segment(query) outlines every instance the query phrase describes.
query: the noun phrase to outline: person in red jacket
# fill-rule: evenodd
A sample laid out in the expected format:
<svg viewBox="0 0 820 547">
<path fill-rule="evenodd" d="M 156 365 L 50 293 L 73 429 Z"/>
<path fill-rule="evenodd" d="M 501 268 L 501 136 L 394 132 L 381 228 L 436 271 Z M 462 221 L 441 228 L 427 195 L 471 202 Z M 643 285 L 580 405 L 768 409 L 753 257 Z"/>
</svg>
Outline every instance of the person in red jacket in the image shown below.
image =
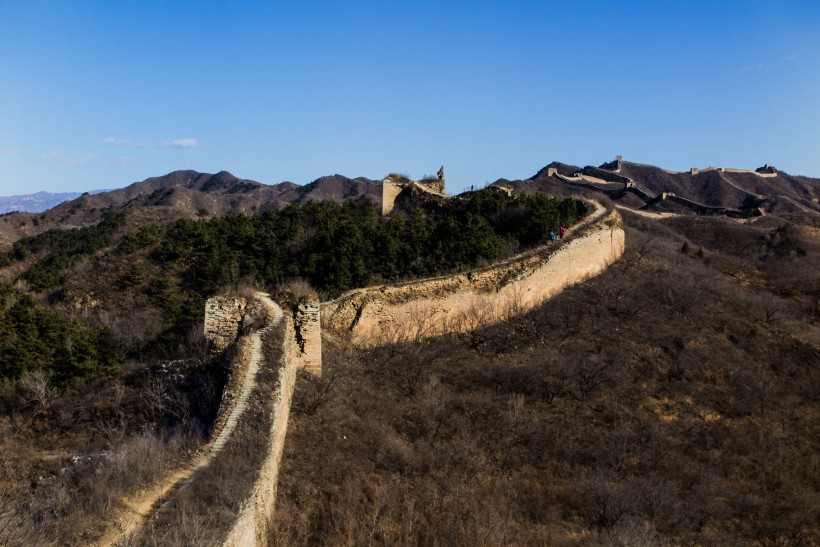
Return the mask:
<svg viewBox="0 0 820 547">
<path fill-rule="evenodd" d="M 560 226 L 559 231 L 559 235 L 562 240 L 566 232 L 566 229 L 562 226 Z"/>
</svg>

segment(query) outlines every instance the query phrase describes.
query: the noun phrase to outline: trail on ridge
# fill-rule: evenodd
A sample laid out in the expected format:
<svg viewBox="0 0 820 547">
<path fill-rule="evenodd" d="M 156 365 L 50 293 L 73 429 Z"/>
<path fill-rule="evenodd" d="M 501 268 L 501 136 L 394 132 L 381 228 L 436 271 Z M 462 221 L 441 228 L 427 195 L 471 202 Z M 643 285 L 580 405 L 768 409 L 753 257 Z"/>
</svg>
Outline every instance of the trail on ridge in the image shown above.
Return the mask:
<svg viewBox="0 0 820 547">
<path fill-rule="evenodd" d="M 116 522 L 99 541 L 99 545 L 109 546 L 118 544 L 132 535 L 151 514 L 161 501 L 192 478 L 197 471 L 207 466 L 210 462 L 224 447 L 246 408 L 248 399 L 256 385 L 256 377 L 262 361 L 262 337 L 282 320 L 282 309 L 263 293 L 256 293 L 255 298 L 267 308 L 269 320 L 265 327 L 250 335 L 250 352 L 241 389 L 223 425 L 198 456 L 155 484 L 132 497 L 124 500 L 125 509 L 118 515 Z"/>
</svg>

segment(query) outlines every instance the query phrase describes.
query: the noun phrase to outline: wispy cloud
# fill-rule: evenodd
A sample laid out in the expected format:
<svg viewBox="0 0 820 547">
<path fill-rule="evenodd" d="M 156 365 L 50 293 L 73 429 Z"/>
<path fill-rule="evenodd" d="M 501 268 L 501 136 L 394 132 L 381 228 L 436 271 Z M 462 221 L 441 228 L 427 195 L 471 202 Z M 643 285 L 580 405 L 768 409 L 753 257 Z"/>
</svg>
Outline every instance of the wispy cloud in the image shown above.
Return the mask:
<svg viewBox="0 0 820 547">
<path fill-rule="evenodd" d="M 114 146 L 127 146 L 131 144 L 131 141 L 127 139 L 123 139 L 114 137 L 107 137 L 98 142 L 102 144 Z"/>
<path fill-rule="evenodd" d="M 148 149 L 155 148 L 194 148 L 199 146 L 199 141 L 195 138 L 181 138 L 164 141 L 157 141 L 147 140 L 135 142 L 125 139 L 121 139 L 113 137 L 109 137 L 100 141 L 101 144 L 120 146 L 133 146 L 139 148 L 144 148 Z"/>
<path fill-rule="evenodd" d="M 763 68 L 767 65 L 761 62 L 762 63 L 758 63 L 751 65 L 746 66 L 739 69 L 739 72 L 742 73 L 750 72 L 751 71 L 763 69 Z"/>
<path fill-rule="evenodd" d="M 792 52 L 784 57 L 771 61 L 754 63 L 740 68 L 737 72 L 744 73 L 765 69 L 763 68 L 775 69 L 787 63 L 795 61 L 799 56 L 799 52 Z"/>
<path fill-rule="evenodd" d="M 0 157 L 9 156 L 14 156 L 19 155 L 21 151 L 20 148 L 14 147 L 9 147 L 11 148 L 0 149 Z"/>
<path fill-rule="evenodd" d="M 170 148 L 193 148 L 198 146 L 199 142 L 194 138 L 181 138 L 179 139 L 175 139 L 170 141 L 166 141 L 160 144 L 161 147 Z"/>
<path fill-rule="evenodd" d="M 127 155 L 123 155 L 118 158 L 113 162 L 113 166 L 122 168 L 131 166 L 134 162 L 133 158 Z"/>
<path fill-rule="evenodd" d="M 103 156 L 98 153 L 82 154 L 72 154 L 55 151 L 40 156 L 40 159 L 45 162 L 58 164 L 73 165 L 85 165 L 93 162 L 101 158 Z"/>
</svg>

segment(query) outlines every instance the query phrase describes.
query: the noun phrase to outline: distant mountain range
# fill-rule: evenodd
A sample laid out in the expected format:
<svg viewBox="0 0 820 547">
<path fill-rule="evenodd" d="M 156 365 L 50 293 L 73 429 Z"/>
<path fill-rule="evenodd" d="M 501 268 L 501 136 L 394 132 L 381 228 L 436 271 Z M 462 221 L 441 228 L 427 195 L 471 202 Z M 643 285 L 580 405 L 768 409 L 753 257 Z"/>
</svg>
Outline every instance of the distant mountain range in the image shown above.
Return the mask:
<svg viewBox="0 0 820 547">
<path fill-rule="evenodd" d="M 5 248 L 18 239 L 54 228 L 71 228 L 98 222 L 107 210 L 128 209 L 128 223 L 138 226 L 146 222 L 170 222 L 183 218 L 206 218 L 234 213 L 257 214 L 293 203 L 322 200 L 368 199 L 380 205 L 382 197 L 382 181 L 362 177 L 350 178 L 338 174 L 322 177 L 306 185 L 287 182 L 271 185 L 237 177 L 226 171 L 210 174 L 187 170 L 147 179 L 117 190 L 82 194 L 72 193 L 52 194 L 41 192 L 27 196 L 0 197 L 0 211 L 25 210 L 29 212 L 10 212 L 0 215 L 0 249 Z M 680 214 L 733 214 L 737 216 L 774 213 L 820 213 L 820 179 L 790 175 L 767 165 L 755 171 L 713 168 L 680 172 L 674 172 L 647 165 L 617 160 L 585 168 L 552 162 L 526 181 L 500 179 L 493 184 L 520 193 L 544 192 L 556 195 L 605 195 L 620 206 L 658 212 L 667 211 Z"/>
<path fill-rule="evenodd" d="M 303 186 L 290 182 L 268 185 L 246 179 L 241 179 L 226 171 L 210 174 L 187 170 L 173 172 L 163 176 L 149 178 L 118 190 L 80 194 L 61 194 L 62 202 L 45 210 L 34 212 L 7 212 L 0 217 L 0 250 L 22 237 L 36 234 L 52 228 L 69 228 L 82 226 L 98 222 L 106 211 L 127 208 L 129 212 L 128 222 L 137 225 L 147 222 L 170 222 L 182 218 L 204 218 L 232 213 L 254 214 L 283 207 L 289 203 L 322 200 L 370 199 L 380 204 L 381 199 L 381 182 L 361 177 L 353 179 L 339 175 L 325 176 Z M 24 208 L 32 210 L 31 202 L 18 199 L 7 199 L 27 207 L 13 206 L 13 210 Z"/>
<path fill-rule="evenodd" d="M 8 213 L 17 211 L 20 212 L 39 213 L 52 208 L 66 201 L 75 199 L 83 194 L 76 192 L 53 193 L 41 191 L 33 194 L 8 196 L 0 196 L 0 214 Z M 89 192 L 93 194 L 104 192 L 105 190 Z"/>
</svg>

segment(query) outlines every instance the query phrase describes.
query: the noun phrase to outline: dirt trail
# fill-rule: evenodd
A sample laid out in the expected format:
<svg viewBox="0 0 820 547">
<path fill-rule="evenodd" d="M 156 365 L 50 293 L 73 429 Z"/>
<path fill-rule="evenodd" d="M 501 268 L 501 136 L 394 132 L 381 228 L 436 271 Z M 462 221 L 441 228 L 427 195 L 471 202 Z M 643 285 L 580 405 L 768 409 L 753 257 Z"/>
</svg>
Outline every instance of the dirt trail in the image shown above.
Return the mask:
<svg viewBox="0 0 820 547">
<path fill-rule="evenodd" d="M 760 199 L 765 199 L 766 196 L 750 191 L 740 186 L 731 180 L 722 173 L 720 173 L 719 176 L 722 181 L 738 190 L 739 190 L 749 195 L 751 195 Z"/>
<path fill-rule="evenodd" d="M 648 211 L 635 209 L 620 205 L 616 205 L 615 208 L 621 211 L 625 211 L 649 218 L 656 219 L 668 218 L 684 216 L 678 213 L 664 212 L 650 212 Z"/>
<path fill-rule="evenodd" d="M 98 545 L 111 546 L 119 544 L 131 536 L 152 513 L 155 507 L 172 492 L 190 480 L 197 471 L 205 467 L 223 448 L 230 437 L 246 407 L 248 399 L 256 384 L 256 376 L 262 361 L 262 337 L 282 320 L 282 309 L 262 293 L 257 293 L 256 298 L 267 308 L 269 321 L 267 325 L 250 336 L 250 354 L 239 394 L 229 411 L 228 417 L 221 428 L 205 447 L 199 455 L 157 483 L 132 497 L 124 500 L 125 509 L 117 516 L 116 522 L 99 541 Z"/>
</svg>

